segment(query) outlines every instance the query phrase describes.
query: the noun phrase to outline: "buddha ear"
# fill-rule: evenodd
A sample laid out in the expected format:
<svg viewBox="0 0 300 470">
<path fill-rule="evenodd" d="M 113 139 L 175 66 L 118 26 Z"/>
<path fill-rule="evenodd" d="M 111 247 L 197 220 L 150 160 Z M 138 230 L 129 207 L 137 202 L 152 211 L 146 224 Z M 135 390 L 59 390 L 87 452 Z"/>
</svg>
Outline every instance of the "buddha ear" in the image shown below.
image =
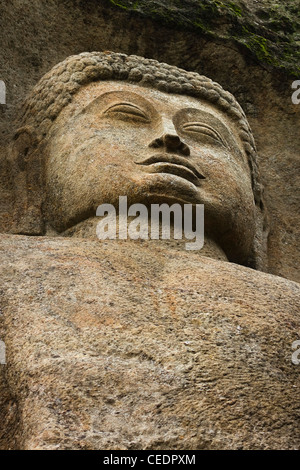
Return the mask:
<svg viewBox="0 0 300 470">
<path fill-rule="evenodd" d="M 249 259 L 248 266 L 259 271 L 268 272 L 268 239 L 270 226 L 269 221 L 268 212 L 265 205 L 263 195 L 263 188 L 262 190 L 260 200 L 256 203 L 255 208 L 255 221 L 256 225 L 255 232 L 255 237 L 253 242 L 252 251 Z"/>
<path fill-rule="evenodd" d="M 41 208 L 42 206 L 42 170 L 39 149 L 39 142 L 32 128 L 28 127 L 23 127 L 18 130 L 15 135 L 9 150 L 9 157 L 13 181 L 12 182 L 14 190 L 14 205 L 13 224 L 12 233 L 32 235 L 41 235 L 43 232 L 43 225 Z"/>
</svg>

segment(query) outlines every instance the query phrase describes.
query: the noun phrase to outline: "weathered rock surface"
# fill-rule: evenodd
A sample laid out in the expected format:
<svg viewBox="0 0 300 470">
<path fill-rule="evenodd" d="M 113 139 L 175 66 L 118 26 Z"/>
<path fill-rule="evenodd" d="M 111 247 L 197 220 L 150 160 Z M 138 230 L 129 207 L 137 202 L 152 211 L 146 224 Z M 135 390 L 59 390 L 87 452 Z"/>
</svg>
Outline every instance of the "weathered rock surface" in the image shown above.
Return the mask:
<svg viewBox="0 0 300 470">
<path fill-rule="evenodd" d="M 299 449 L 299 366 L 292 364 L 292 343 L 299 338 L 299 285 L 281 278 L 231 264 L 172 249 L 165 250 L 159 243 L 110 243 L 58 238 L 40 238 L 0 235 L 0 339 L 6 341 L 8 365 L 0 365 L 0 448 L 8 449 Z M 0 232 L 10 232 L 12 224 L 14 182 L 6 157 L 17 107 L 43 74 L 69 55 L 84 51 L 111 50 L 153 58 L 208 76 L 233 93 L 243 106 L 252 127 L 258 148 L 271 229 L 268 248 L 270 273 L 299 281 L 299 125 L 300 107 L 291 103 L 291 82 L 297 78 L 299 47 L 299 18 L 293 12 L 295 2 L 253 1 L 219 2 L 206 0 L 199 25 L 187 24 L 189 9 L 196 1 L 185 1 L 165 15 L 166 8 L 176 2 L 146 1 L 104 1 L 12 0 L 1 5 L 0 24 L 0 79 L 5 81 L 7 89 L 7 106 L 0 105 Z M 149 14 L 145 11 L 155 4 L 161 7 Z"/>
<path fill-rule="evenodd" d="M 239 0 L 228 2 L 216 0 L 107 0 L 113 5 L 128 12 L 181 29 L 205 34 L 209 37 L 234 42 L 251 52 L 262 64 L 285 69 L 297 75 L 300 71 L 299 63 L 300 57 L 300 10 L 293 0 L 288 0 L 281 4 L 274 0 L 265 0 L 261 2 L 254 0 Z"/>
<path fill-rule="evenodd" d="M 294 449 L 300 447 L 299 418 L 299 366 L 292 364 L 292 343 L 299 338 L 300 320 L 299 316 L 300 290 L 296 283 L 236 265 L 203 257 L 196 253 L 167 250 L 158 242 L 103 242 L 64 238 L 48 238 L 1 235 L 1 306 L 2 334 L 7 346 L 6 388 L 6 418 L 1 423 L 1 448 L 31 449 Z"/>
<path fill-rule="evenodd" d="M 157 59 L 190 70 L 194 70 L 215 80 L 235 95 L 243 107 L 251 124 L 259 151 L 261 171 L 266 190 L 265 198 L 269 212 L 271 228 L 269 239 L 269 272 L 299 281 L 299 195 L 299 151 L 300 145 L 299 122 L 300 105 L 293 105 L 291 99 L 291 83 L 298 77 L 287 74 L 296 67 L 299 44 L 299 22 L 291 1 L 280 5 L 272 0 L 263 2 L 231 2 L 226 7 L 220 2 L 211 2 L 211 9 L 215 8 L 213 3 L 217 3 L 217 15 L 205 15 L 209 33 L 199 26 L 188 29 L 179 28 L 176 18 L 186 14 L 184 5 L 191 2 L 180 2 L 180 8 L 172 12 L 173 24 L 164 22 L 162 16 L 158 19 L 160 8 L 151 19 L 142 8 L 142 4 L 149 6 L 151 2 L 134 2 L 140 12 L 136 14 L 114 5 L 108 0 L 104 2 L 96 0 L 85 2 L 70 0 L 64 2 L 39 0 L 13 0 L 1 6 L 1 24 L 0 79 L 5 81 L 7 88 L 7 105 L 0 108 L 0 232 L 11 230 L 12 218 L 12 191 L 14 184 L 6 158 L 6 145 L 10 138 L 17 107 L 43 74 L 54 65 L 68 56 L 82 51 L 113 50 Z M 245 26 L 251 32 L 242 37 L 229 39 L 232 29 L 238 23 L 241 32 Z M 282 65 L 281 72 L 264 57 L 264 47 Z M 243 40 L 248 41 L 247 47 L 237 44 Z M 130 3 L 122 0 L 118 4 Z M 163 2 L 167 6 L 173 2 Z"/>
</svg>

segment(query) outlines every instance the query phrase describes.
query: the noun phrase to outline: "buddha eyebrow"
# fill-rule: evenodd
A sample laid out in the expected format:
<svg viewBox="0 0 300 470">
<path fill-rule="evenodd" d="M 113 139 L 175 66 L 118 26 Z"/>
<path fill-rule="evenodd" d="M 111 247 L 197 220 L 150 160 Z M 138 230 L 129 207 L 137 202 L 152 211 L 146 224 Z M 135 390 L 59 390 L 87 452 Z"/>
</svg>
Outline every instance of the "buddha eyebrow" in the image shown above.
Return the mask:
<svg viewBox="0 0 300 470">
<path fill-rule="evenodd" d="M 128 101 L 116 101 L 118 100 L 122 100 L 122 98 L 119 94 L 123 92 L 109 92 L 101 95 L 95 98 L 80 111 L 75 115 L 83 114 L 89 112 L 94 109 L 94 107 L 98 105 L 102 109 L 108 106 L 103 112 L 103 114 L 109 111 L 113 112 L 117 112 L 118 109 L 114 110 L 115 107 L 126 106 L 128 110 L 123 110 L 124 113 L 128 112 L 134 113 L 138 116 L 143 117 L 148 120 L 149 112 L 146 106 L 141 107 Z M 109 100 L 111 104 L 103 102 L 103 100 L 106 96 L 110 96 Z M 138 96 L 133 93 L 132 101 L 136 100 Z M 128 96 L 129 100 L 131 98 Z"/>
<path fill-rule="evenodd" d="M 184 124 L 183 124 L 182 128 L 188 130 L 189 130 L 189 127 L 199 127 L 199 128 L 203 134 L 208 134 L 206 135 L 213 136 L 210 134 L 213 134 L 214 138 L 221 141 L 225 146 L 226 144 L 226 143 L 218 131 L 217 131 L 212 127 L 200 121 L 194 121 L 192 122 L 188 122 Z M 206 133 L 205 131 L 206 129 Z"/>
<path fill-rule="evenodd" d="M 123 106 L 130 109 L 128 111 L 133 114 L 138 116 L 142 116 L 141 115 L 146 118 L 148 113 L 138 106 L 130 102 L 117 102 L 119 103 L 115 103 L 107 108 L 104 112 L 104 113 L 114 110 L 115 108 L 119 108 Z M 124 111 L 123 109 L 123 112 L 126 112 L 126 110 Z"/>
</svg>

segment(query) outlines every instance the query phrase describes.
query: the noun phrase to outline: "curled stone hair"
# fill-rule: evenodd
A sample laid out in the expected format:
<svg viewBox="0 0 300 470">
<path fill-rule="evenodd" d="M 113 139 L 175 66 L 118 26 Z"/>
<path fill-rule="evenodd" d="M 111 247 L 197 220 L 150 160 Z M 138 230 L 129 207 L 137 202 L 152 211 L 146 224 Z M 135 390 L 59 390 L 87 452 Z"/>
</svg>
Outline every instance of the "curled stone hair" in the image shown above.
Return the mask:
<svg viewBox="0 0 300 470">
<path fill-rule="evenodd" d="M 212 103 L 234 120 L 240 137 L 247 155 L 252 177 L 252 186 L 256 203 L 261 203 L 261 188 L 259 181 L 257 162 L 257 154 L 254 139 L 246 117 L 241 107 L 231 93 L 227 92 L 217 83 L 195 72 L 189 72 L 167 64 L 137 56 L 110 52 L 87 52 L 69 57 L 57 65 L 40 80 L 26 100 L 22 108 L 22 112 L 18 123 L 19 127 L 28 126 L 34 129 L 36 136 L 40 142 L 47 134 L 53 122 L 65 106 L 72 101 L 72 96 L 83 86 L 93 81 L 106 80 L 122 80 L 158 89 L 164 92 L 187 95 L 205 100 Z"/>
</svg>

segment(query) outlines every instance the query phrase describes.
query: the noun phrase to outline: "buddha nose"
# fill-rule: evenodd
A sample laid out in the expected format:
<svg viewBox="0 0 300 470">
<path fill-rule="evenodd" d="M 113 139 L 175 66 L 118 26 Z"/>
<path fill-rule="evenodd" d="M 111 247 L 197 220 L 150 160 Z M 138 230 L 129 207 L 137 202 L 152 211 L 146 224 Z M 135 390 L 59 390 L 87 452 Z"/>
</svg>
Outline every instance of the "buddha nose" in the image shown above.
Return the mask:
<svg viewBox="0 0 300 470">
<path fill-rule="evenodd" d="M 186 156 L 190 155 L 190 150 L 188 146 L 181 140 L 172 121 L 163 119 L 163 127 L 162 131 L 163 131 L 162 135 L 151 142 L 148 146 L 156 148 L 163 147 L 168 151 L 172 151 Z"/>
<path fill-rule="evenodd" d="M 175 134 L 171 134 L 167 133 L 162 136 L 162 138 L 163 142 L 166 147 L 170 149 L 178 149 L 182 143 L 182 142 L 179 136 Z"/>
</svg>

